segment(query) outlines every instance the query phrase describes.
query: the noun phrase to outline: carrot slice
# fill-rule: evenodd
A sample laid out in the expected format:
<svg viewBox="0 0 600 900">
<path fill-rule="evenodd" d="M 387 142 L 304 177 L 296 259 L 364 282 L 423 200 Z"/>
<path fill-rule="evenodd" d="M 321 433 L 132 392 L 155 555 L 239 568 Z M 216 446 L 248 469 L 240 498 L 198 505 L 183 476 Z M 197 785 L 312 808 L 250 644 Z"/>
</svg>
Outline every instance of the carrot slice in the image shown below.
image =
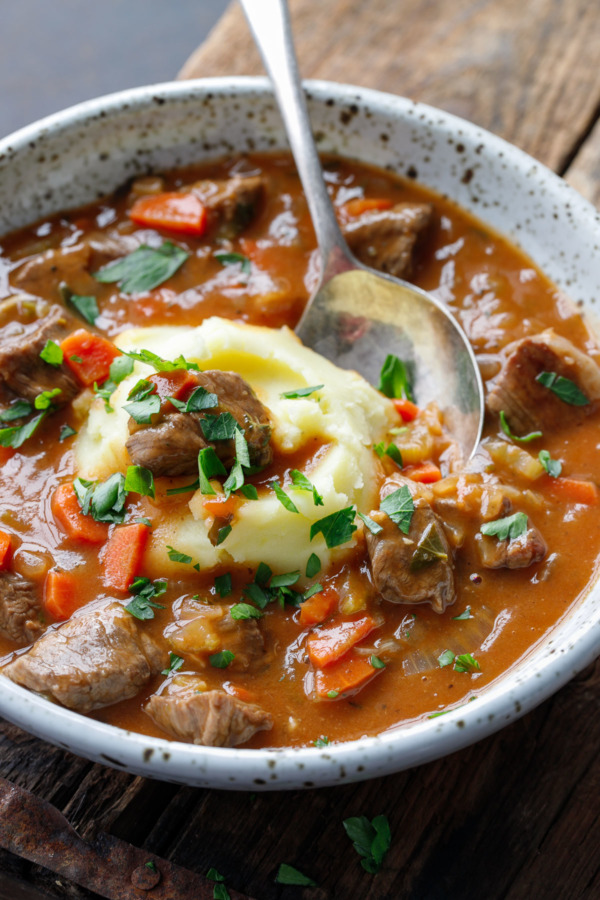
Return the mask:
<svg viewBox="0 0 600 900">
<path fill-rule="evenodd" d="M 0 571 L 5 571 L 9 566 L 12 556 L 12 538 L 10 534 L 0 531 Z"/>
<path fill-rule="evenodd" d="M 256 695 L 251 692 L 242 686 L 226 680 L 223 684 L 224 690 L 231 695 L 236 697 L 242 701 L 248 703 L 256 703 L 257 700 Z"/>
<path fill-rule="evenodd" d="M 327 587 L 322 591 L 315 594 L 302 603 L 300 609 L 299 620 L 302 625 L 307 626 L 318 624 L 326 620 L 333 612 L 337 608 L 339 601 L 339 596 L 336 590 L 331 587 Z"/>
<path fill-rule="evenodd" d="M 403 474 L 416 482 L 427 484 L 434 483 L 441 480 L 442 474 L 438 466 L 430 462 L 426 462 L 415 466 L 408 466 L 403 469 Z"/>
<path fill-rule="evenodd" d="M 203 505 L 207 513 L 217 518 L 223 518 L 234 515 L 238 505 L 238 498 L 231 494 L 228 498 L 222 497 L 217 497 L 212 499 L 208 498 L 203 500 Z"/>
<path fill-rule="evenodd" d="M 73 372 L 82 384 L 90 387 L 94 382 L 101 383 L 108 379 L 110 366 L 114 359 L 121 354 L 112 342 L 96 334 L 89 332 L 84 329 L 79 329 L 64 339 L 60 345 L 64 355 L 64 362 Z"/>
<path fill-rule="evenodd" d="M 349 619 L 338 616 L 328 627 L 314 633 L 307 639 L 307 649 L 310 660 L 316 666 L 322 667 L 331 665 L 338 660 L 377 626 L 375 621 L 370 615 L 364 615 L 357 619 Z"/>
<path fill-rule="evenodd" d="M 401 416 L 404 422 L 412 422 L 418 415 L 420 411 L 419 407 L 410 400 L 403 398 L 396 398 L 392 401 L 397 411 Z"/>
<path fill-rule="evenodd" d="M 194 193 L 168 192 L 164 193 L 145 196 L 136 200 L 129 212 L 129 216 L 133 222 L 142 226 L 199 236 L 205 233 L 207 226 L 207 214 L 205 206 Z"/>
<path fill-rule="evenodd" d="M 97 544 L 104 543 L 108 537 L 108 524 L 95 521 L 91 516 L 83 514 L 72 483 L 64 483 L 57 488 L 51 499 L 51 510 L 56 520 L 70 538 L 89 543 Z"/>
<path fill-rule="evenodd" d="M 47 575 L 44 586 L 44 605 L 46 610 L 55 620 L 63 621 L 69 618 L 80 605 L 78 595 L 79 581 L 73 573 L 57 570 L 50 570 Z"/>
<path fill-rule="evenodd" d="M 124 526 L 117 526 L 112 533 L 102 552 L 102 560 L 104 575 L 104 581 L 107 587 L 126 592 L 141 569 L 143 556 L 149 533 L 149 528 L 143 524 L 133 524 Z"/>
<path fill-rule="evenodd" d="M 354 652 L 350 652 L 340 660 L 323 670 L 319 669 L 315 670 L 315 691 L 318 698 L 325 699 L 341 699 L 356 693 L 383 670 L 374 668 L 366 657 Z"/>
<path fill-rule="evenodd" d="M 198 387 L 198 381 L 188 370 L 182 369 L 177 369 L 170 372 L 160 372 L 149 376 L 146 380 L 154 384 L 156 387 L 155 393 L 160 397 L 161 403 L 170 397 L 181 400 L 185 398 L 194 388 Z"/>
<path fill-rule="evenodd" d="M 342 208 L 349 216 L 356 217 L 361 215 L 366 212 L 380 210 L 385 210 L 392 207 L 392 201 L 387 198 L 355 198 L 344 204 Z"/>
<path fill-rule="evenodd" d="M 567 502 L 586 505 L 597 505 L 600 501 L 600 492 L 597 485 L 593 482 L 577 479 L 563 477 L 549 478 L 544 479 L 545 485 L 550 493 L 558 499 Z"/>
</svg>

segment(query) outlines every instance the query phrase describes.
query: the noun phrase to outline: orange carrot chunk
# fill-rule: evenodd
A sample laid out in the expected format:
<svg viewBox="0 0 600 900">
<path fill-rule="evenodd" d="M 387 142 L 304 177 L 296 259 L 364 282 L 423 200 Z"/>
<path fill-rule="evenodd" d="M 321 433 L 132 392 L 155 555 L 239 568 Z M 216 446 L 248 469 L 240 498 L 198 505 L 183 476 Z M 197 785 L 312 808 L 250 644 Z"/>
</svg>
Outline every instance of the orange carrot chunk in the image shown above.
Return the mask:
<svg viewBox="0 0 600 900">
<path fill-rule="evenodd" d="M 108 379 L 110 366 L 114 359 L 121 354 L 112 342 L 96 334 L 89 332 L 84 329 L 79 329 L 64 339 L 60 345 L 64 355 L 64 362 L 73 372 L 83 385 L 90 386 L 96 382 L 100 384 Z"/>
<path fill-rule="evenodd" d="M 8 569 L 12 556 L 12 538 L 10 534 L 0 531 L 0 571 L 4 571 Z"/>
<path fill-rule="evenodd" d="M 223 684 L 224 690 L 231 695 L 236 697 L 246 703 L 257 703 L 257 696 L 244 687 L 235 683 L 226 680 Z"/>
<path fill-rule="evenodd" d="M 47 575 L 44 586 L 44 605 L 47 612 L 57 621 L 63 621 L 69 618 L 80 605 L 78 595 L 78 580 L 73 573 L 57 570 L 50 570 Z"/>
<path fill-rule="evenodd" d="M 408 466 L 403 469 L 403 473 L 413 481 L 428 484 L 434 483 L 441 480 L 442 474 L 438 466 L 430 462 L 426 462 L 415 466 Z"/>
<path fill-rule="evenodd" d="M 563 477 L 552 478 L 548 477 L 545 481 L 545 485 L 553 496 L 562 501 L 578 504 L 589 505 L 597 505 L 600 501 L 600 492 L 596 484 L 589 481 Z"/>
<path fill-rule="evenodd" d="M 58 523 L 70 538 L 84 542 L 95 544 L 104 543 L 108 537 L 108 524 L 95 521 L 90 515 L 84 515 L 74 490 L 72 483 L 64 483 L 57 488 L 51 499 L 51 510 Z"/>
<path fill-rule="evenodd" d="M 327 587 L 322 591 L 315 594 L 302 603 L 300 609 L 299 620 L 302 625 L 307 626 L 318 624 L 326 620 L 334 611 L 337 607 L 339 602 L 339 596 L 336 590 L 331 587 Z"/>
<path fill-rule="evenodd" d="M 222 497 L 217 497 L 212 499 L 208 498 L 203 500 L 203 505 L 208 514 L 218 518 L 224 518 L 234 514 L 238 506 L 239 500 L 232 493 L 228 498 Z"/>
<path fill-rule="evenodd" d="M 397 411 L 401 416 L 404 422 L 412 422 L 418 415 L 420 411 L 419 407 L 410 400 L 403 398 L 396 398 L 392 401 Z"/>
<path fill-rule="evenodd" d="M 353 651 L 349 653 L 337 662 L 323 670 L 319 669 L 315 670 L 315 693 L 319 699 L 340 699 L 355 694 L 378 674 L 383 669 L 377 669 L 372 666 L 368 658 Z"/>
<path fill-rule="evenodd" d="M 366 212 L 373 211 L 379 211 L 388 209 L 392 207 L 392 200 L 385 198 L 356 198 L 350 200 L 343 205 L 344 212 L 353 217 L 359 216 Z"/>
<path fill-rule="evenodd" d="M 307 649 L 310 660 L 316 666 L 322 667 L 331 665 L 338 660 L 377 626 L 375 621 L 370 615 L 362 615 L 358 618 L 350 619 L 339 616 L 335 618 L 329 626 L 313 633 L 307 640 Z"/>
<path fill-rule="evenodd" d="M 193 389 L 198 387 L 198 381 L 188 370 L 182 369 L 177 369 L 170 372 L 160 372 L 149 376 L 146 380 L 154 384 L 156 387 L 155 393 L 160 397 L 161 403 L 170 397 L 180 400 L 186 399 Z"/>
<path fill-rule="evenodd" d="M 121 591 L 126 591 L 140 572 L 142 565 L 142 560 L 150 529 L 144 524 L 131 524 L 133 525 L 116 526 L 102 552 L 102 560 L 105 586 Z"/>
<path fill-rule="evenodd" d="M 150 195 L 137 199 L 129 212 L 129 216 L 136 224 L 161 230 L 163 229 L 198 236 L 203 235 L 207 227 L 207 214 L 205 206 L 194 193 L 165 192 L 158 194 Z"/>
</svg>

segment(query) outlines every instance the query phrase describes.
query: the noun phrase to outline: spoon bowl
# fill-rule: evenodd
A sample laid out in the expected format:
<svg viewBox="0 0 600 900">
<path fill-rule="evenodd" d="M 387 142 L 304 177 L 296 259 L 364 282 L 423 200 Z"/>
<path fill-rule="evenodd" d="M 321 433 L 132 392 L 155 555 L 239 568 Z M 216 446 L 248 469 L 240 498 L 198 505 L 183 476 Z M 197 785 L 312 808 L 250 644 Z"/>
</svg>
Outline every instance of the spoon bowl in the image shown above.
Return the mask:
<svg viewBox="0 0 600 900">
<path fill-rule="evenodd" d="M 467 459 L 472 455 L 480 440 L 484 415 L 484 396 L 482 380 L 472 348 L 458 323 L 437 299 L 409 283 L 364 266 L 353 257 L 340 230 L 326 187 L 310 124 L 293 45 L 289 15 L 285 0 L 240 0 L 243 9 L 271 80 L 312 217 L 321 259 L 321 278 L 296 330 L 303 343 L 341 367 L 355 370 L 372 383 L 377 384 L 381 367 L 388 355 L 398 356 L 410 373 L 414 399 L 421 407 L 434 400 L 443 412 L 445 425 Z"/>
</svg>

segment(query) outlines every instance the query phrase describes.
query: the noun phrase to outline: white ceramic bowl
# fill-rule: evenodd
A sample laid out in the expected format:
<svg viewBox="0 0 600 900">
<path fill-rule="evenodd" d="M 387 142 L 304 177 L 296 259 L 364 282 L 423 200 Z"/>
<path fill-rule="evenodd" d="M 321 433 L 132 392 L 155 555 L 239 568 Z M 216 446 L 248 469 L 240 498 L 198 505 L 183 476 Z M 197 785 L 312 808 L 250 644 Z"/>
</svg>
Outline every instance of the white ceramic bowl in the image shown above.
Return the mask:
<svg viewBox="0 0 600 900">
<path fill-rule="evenodd" d="M 251 790 L 308 787 L 346 782 L 386 774 L 440 757 L 492 733 L 539 704 L 594 659 L 600 651 L 600 588 L 597 583 L 520 663 L 483 692 L 476 701 L 438 718 L 409 724 L 378 736 L 317 749 L 256 750 L 208 748 L 137 735 L 81 716 L 49 702 L 1 678 L 0 713 L 24 729 L 73 752 L 127 771 L 192 785 Z M 411 177 L 448 196 L 520 245 L 559 286 L 595 319 L 600 289 L 600 216 L 576 192 L 536 161 L 489 133 L 444 112 L 394 96 L 355 87 L 309 81 L 310 113 L 320 148 L 363 160 Z M 0 234 L 57 211 L 91 201 L 149 167 L 171 168 L 235 152 L 284 148 L 282 126 L 266 79 L 228 78 L 143 87 L 87 102 L 45 119 L 0 142 Z"/>
</svg>

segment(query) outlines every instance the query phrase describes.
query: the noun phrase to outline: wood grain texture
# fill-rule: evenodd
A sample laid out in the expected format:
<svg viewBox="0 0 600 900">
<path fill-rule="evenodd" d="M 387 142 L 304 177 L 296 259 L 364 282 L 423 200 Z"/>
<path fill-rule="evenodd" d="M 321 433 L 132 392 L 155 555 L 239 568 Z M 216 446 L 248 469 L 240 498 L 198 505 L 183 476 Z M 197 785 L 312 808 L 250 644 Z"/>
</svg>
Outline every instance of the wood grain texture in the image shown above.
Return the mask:
<svg viewBox="0 0 600 900">
<path fill-rule="evenodd" d="M 597 117 L 600 98 L 600 72 L 597 49 L 600 44 L 600 20 L 597 5 L 586 0 L 530 0 L 457 0 L 450 4 L 441 0 L 405 0 L 401 5 L 384 0 L 329 0 L 328 4 L 309 0 L 291 0 L 290 4 L 301 71 L 305 77 L 353 83 L 401 94 L 442 108 L 470 120 L 511 141 L 562 175 L 580 137 Z M 204 43 L 184 65 L 179 77 L 202 77 L 231 74 L 260 74 L 264 71 L 240 9 L 233 3 Z"/>
</svg>

